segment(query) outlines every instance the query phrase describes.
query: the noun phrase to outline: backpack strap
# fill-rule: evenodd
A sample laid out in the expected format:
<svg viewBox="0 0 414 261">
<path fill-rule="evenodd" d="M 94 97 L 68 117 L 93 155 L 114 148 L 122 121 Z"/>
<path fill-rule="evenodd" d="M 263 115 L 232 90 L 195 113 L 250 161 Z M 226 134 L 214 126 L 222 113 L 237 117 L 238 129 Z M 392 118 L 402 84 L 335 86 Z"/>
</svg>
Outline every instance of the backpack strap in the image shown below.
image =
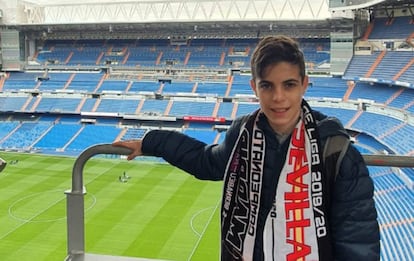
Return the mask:
<svg viewBox="0 0 414 261">
<path fill-rule="evenodd" d="M 329 184 L 333 185 L 338 175 L 342 161 L 343 157 L 344 157 L 350 143 L 350 139 L 348 137 L 341 135 L 332 136 L 328 137 L 325 143 L 323 153 L 323 158 L 325 166 L 326 173 L 328 178 Z"/>
<path fill-rule="evenodd" d="M 323 159 L 325 168 L 325 172 L 326 176 L 325 183 L 326 192 L 324 195 L 324 199 L 330 209 L 332 193 L 334 189 L 334 185 L 340 169 L 343 157 L 344 157 L 348 148 L 350 141 L 347 136 L 339 135 L 335 136 L 331 136 L 326 139 L 323 151 Z"/>
<path fill-rule="evenodd" d="M 330 220 L 331 214 L 331 208 L 332 196 L 336 179 L 339 173 L 343 157 L 345 156 L 347 150 L 350 143 L 350 139 L 346 136 L 342 135 L 337 135 L 335 136 L 331 136 L 326 139 L 323 150 L 323 159 L 326 178 L 324 183 L 325 187 L 325 192 L 323 196 L 326 205 L 329 210 L 328 215 L 328 220 Z"/>
</svg>

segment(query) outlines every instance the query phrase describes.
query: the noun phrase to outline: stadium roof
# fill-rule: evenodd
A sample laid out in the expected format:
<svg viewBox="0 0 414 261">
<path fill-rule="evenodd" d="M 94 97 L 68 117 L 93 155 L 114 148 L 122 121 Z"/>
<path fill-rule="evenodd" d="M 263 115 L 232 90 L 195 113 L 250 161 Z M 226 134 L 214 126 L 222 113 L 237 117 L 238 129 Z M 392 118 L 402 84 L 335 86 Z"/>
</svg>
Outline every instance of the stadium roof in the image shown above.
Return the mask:
<svg viewBox="0 0 414 261">
<path fill-rule="evenodd" d="M 414 7 L 414 0 L 339 0 L 330 0 L 330 11 L 350 10 L 367 9 L 382 9 L 392 7 Z"/>
<path fill-rule="evenodd" d="M 281 32 L 290 32 L 295 36 L 295 31 L 312 36 L 325 36 L 332 27 L 349 26 L 349 22 L 340 22 L 336 19 L 331 19 L 331 14 L 329 10 L 329 0 L 110 0 L 14 0 L 17 2 L 15 20 L 2 19 L 4 23 L 12 26 L 21 31 L 38 33 L 42 31 L 47 33 L 51 38 L 50 32 L 66 32 L 72 38 L 77 31 L 79 35 L 97 31 L 119 33 L 119 37 L 133 38 L 140 37 L 137 32 L 148 35 L 148 32 L 161 32 L 159 37 L 164 37 L 172 32 L 176 35 L 188 35 L 189 32 L 194 31 L 193 36 L 197 34 L 202 38 L 205 31 L 210 36 L 219 35 L 231 38 L 233 34 L 242 35 L 246 32 L 253 34 L 259 32 L 277 30 Z M 0 0 L 0 6 L 10 5 L 10 0 Z M 56 35 L 56 39 L 64 39 Z M 12 12 L 6 11 L 5 16 Z"/>
<path fill-rule="evenodd" d="M 29 38 L 68 39 L 81 39 L 86 36 L 95 39 L 109 38 L 114 37 L 129 39 L 144 38 L 150 35 L 160 39 L 172 36 L 218 38 L 249 37 L 277 32 L 299 37 L 327 37 L 332 31 L 348 31 L 352 26 L 352 17 L 343 17 L 343 13 L 338 13 L 341 17 L 333 17 L 329 9 L 329 0 L 109 0 L 0 0 L 0 9 L 3 9 L 3 17 L 0 22 L 8 28 L 27 33 Z"/>
<path fill-rule="evenodd" d="M 139 1 L 123 0 L 104 1 L 94 0 L 57 0 L 53 1 L 47 0 L 19 0 L 20 5 L 23 6 L 23 12 L 16 24 L 65 24 L 88 23 L 141 23 L 164 22 L 217 22 L 240 21 L 274 21 L 323 20 L 331 17 L 328 7 L 329 0 L 210 0 L 143 0 Z"/>
</svg>

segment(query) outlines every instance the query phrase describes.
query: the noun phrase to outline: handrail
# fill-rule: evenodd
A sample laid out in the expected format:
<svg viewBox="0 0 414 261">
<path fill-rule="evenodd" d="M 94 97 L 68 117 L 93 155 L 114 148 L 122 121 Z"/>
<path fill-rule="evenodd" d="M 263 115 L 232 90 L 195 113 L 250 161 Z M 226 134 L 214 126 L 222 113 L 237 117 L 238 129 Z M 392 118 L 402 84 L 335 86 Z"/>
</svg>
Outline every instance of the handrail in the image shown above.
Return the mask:
<svg viewBox="0 0 414 261">
<path fill-rule="evenodd" d="M 84 260 L 85 250 L 84 197 L 86 190 L 83 186 L 83 169 L 87 161 L 92 157 L 98 154 L 105 154 L 128 155 L 132 152 L 130 149 L 122 147 L 116 147 L 109 144 L 98 144 L 90 147 L 85 150 L 79 155 L 74 164 L 72 176 L 72 189 L 65 192 L 67 196 L 67 223 L 68 255 L 66 259 L 71 261 Z M 409 167 L 414 167 L 414 157 L 410 156 L 386 155 L 374 155 L 362 154 L 363 158 L 367 165 L 378 166 Z M 4 168 L 5 163 L 2 163 Z"/>
<path fill-rule="evenodd" d="M 398 167 L 407 168 L 414 167 L 414 157 L 410 156 L 390 155 L 382 155 L 364 154 L 362 155 L 367 165 L 376 166 L 383 166 Z"/>
<path fill-rule="evenodd" d="M 83 189 L 83 170 L 84 166 L 89 159 L 94 156 L 100 154 L 105 154 L 128 155 L 131 153 L 131 150 L 123 147 L 115 147 L 110 144 L 97 144 L 99 145 L 94 145 L 84 150 L 76 160 L 73 168 L 72 177 L 72 193 L 82 193 Z M 414 157 L 409 156 L 391 155 L 385 155 L 363 154 L 364 161 L 367 165 L 376 166 L 406 167 L 414 167 Z"/>
<path fill-rule="evenodd" d="M 83 170 L 84 166 L 89 159 L 94 156 L 100 154 L 109 154 L 124 155 L 128 155 L 132 152 L 130 149 L 122 147 L 116 147 L 109 144 L 98 144 L 90 147 L 86 149 L 79 155 L 74 164 L 72 175 L 72 193 L 82 193 L 83 189 Z"/>
</svg>

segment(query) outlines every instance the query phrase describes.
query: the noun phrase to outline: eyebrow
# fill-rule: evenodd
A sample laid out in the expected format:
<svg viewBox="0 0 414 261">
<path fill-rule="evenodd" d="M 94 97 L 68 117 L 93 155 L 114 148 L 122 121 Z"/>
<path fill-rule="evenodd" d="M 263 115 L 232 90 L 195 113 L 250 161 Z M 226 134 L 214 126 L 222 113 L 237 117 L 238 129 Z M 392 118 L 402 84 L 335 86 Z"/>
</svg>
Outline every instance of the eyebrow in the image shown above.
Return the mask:
<svg viewBox="0 0 414 261">
<path fill-rule="evenodd" d="M 299 83 L 302 81 L 293 78 L 292 79 L 288 79 L 283 81 L 282 83 L 286 84 L 287 83 Z M 265 83 L 273 85 L 273 83 L 271 81 L 263 79 L 262 79 L 257 82 L 260 84 L 261 84 Z"/>
<path fill-rule="evenodd" d="M 300 83 L 300 80 L 294 79 L 289 79 L 282 82 L 285 83 L 290 83 L 291 82 Z"/>
</svg>

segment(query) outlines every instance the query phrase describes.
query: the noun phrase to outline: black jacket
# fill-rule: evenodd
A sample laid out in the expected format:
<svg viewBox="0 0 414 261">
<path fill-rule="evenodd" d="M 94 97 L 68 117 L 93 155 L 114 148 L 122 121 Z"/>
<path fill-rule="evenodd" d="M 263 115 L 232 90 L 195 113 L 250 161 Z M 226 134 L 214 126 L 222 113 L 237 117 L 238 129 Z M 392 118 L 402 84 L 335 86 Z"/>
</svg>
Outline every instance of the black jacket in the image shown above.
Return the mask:
<svg viewBox="0 0 414 261">
<path fill-rule="evenodd" d="M 349 146 L 343 161 L 331 195 L 330 224 L 335 260 L 354 261 L 361 260 L 366 261 L 379 260 L 379 229 L 377 221 L 377 214 L 373 198 L 373 183 L 366 166 L 361 155 L 353 146 Z M 227 162 L 234 144 L 238 136 L 241 125 L 248 116 L 243 116 L 233 121 L 231 127 L 227 130 L 225 140 L 220 144 L 208 145 L 178 132 L 159 130 L 152 130 L 144 136 L 142 149 L 143 153 L 164 158 L 169 163 L 203 180 L 222 180 L 224 175 Z M 266 151 L 262 194 L 262 212 L 259 216 L 258 223 L 258 232 L 254 253 L 254 260 L 263 260 L 262 245 L 262 236 L 265 220 L 275 197 L 278 178 L 274 173 L 280 173 L 284 163 L 290 139 L 280 144 L 264 115 L 261 115 L 258 125 L 265 132 L 266 138 Z M 340 123 L 314 110 L 314 114 L 319 123 L 318 125 L 319 135 L 323 145 L 326 137 L 336 135 L 348 135 Z"/>
</svg>

